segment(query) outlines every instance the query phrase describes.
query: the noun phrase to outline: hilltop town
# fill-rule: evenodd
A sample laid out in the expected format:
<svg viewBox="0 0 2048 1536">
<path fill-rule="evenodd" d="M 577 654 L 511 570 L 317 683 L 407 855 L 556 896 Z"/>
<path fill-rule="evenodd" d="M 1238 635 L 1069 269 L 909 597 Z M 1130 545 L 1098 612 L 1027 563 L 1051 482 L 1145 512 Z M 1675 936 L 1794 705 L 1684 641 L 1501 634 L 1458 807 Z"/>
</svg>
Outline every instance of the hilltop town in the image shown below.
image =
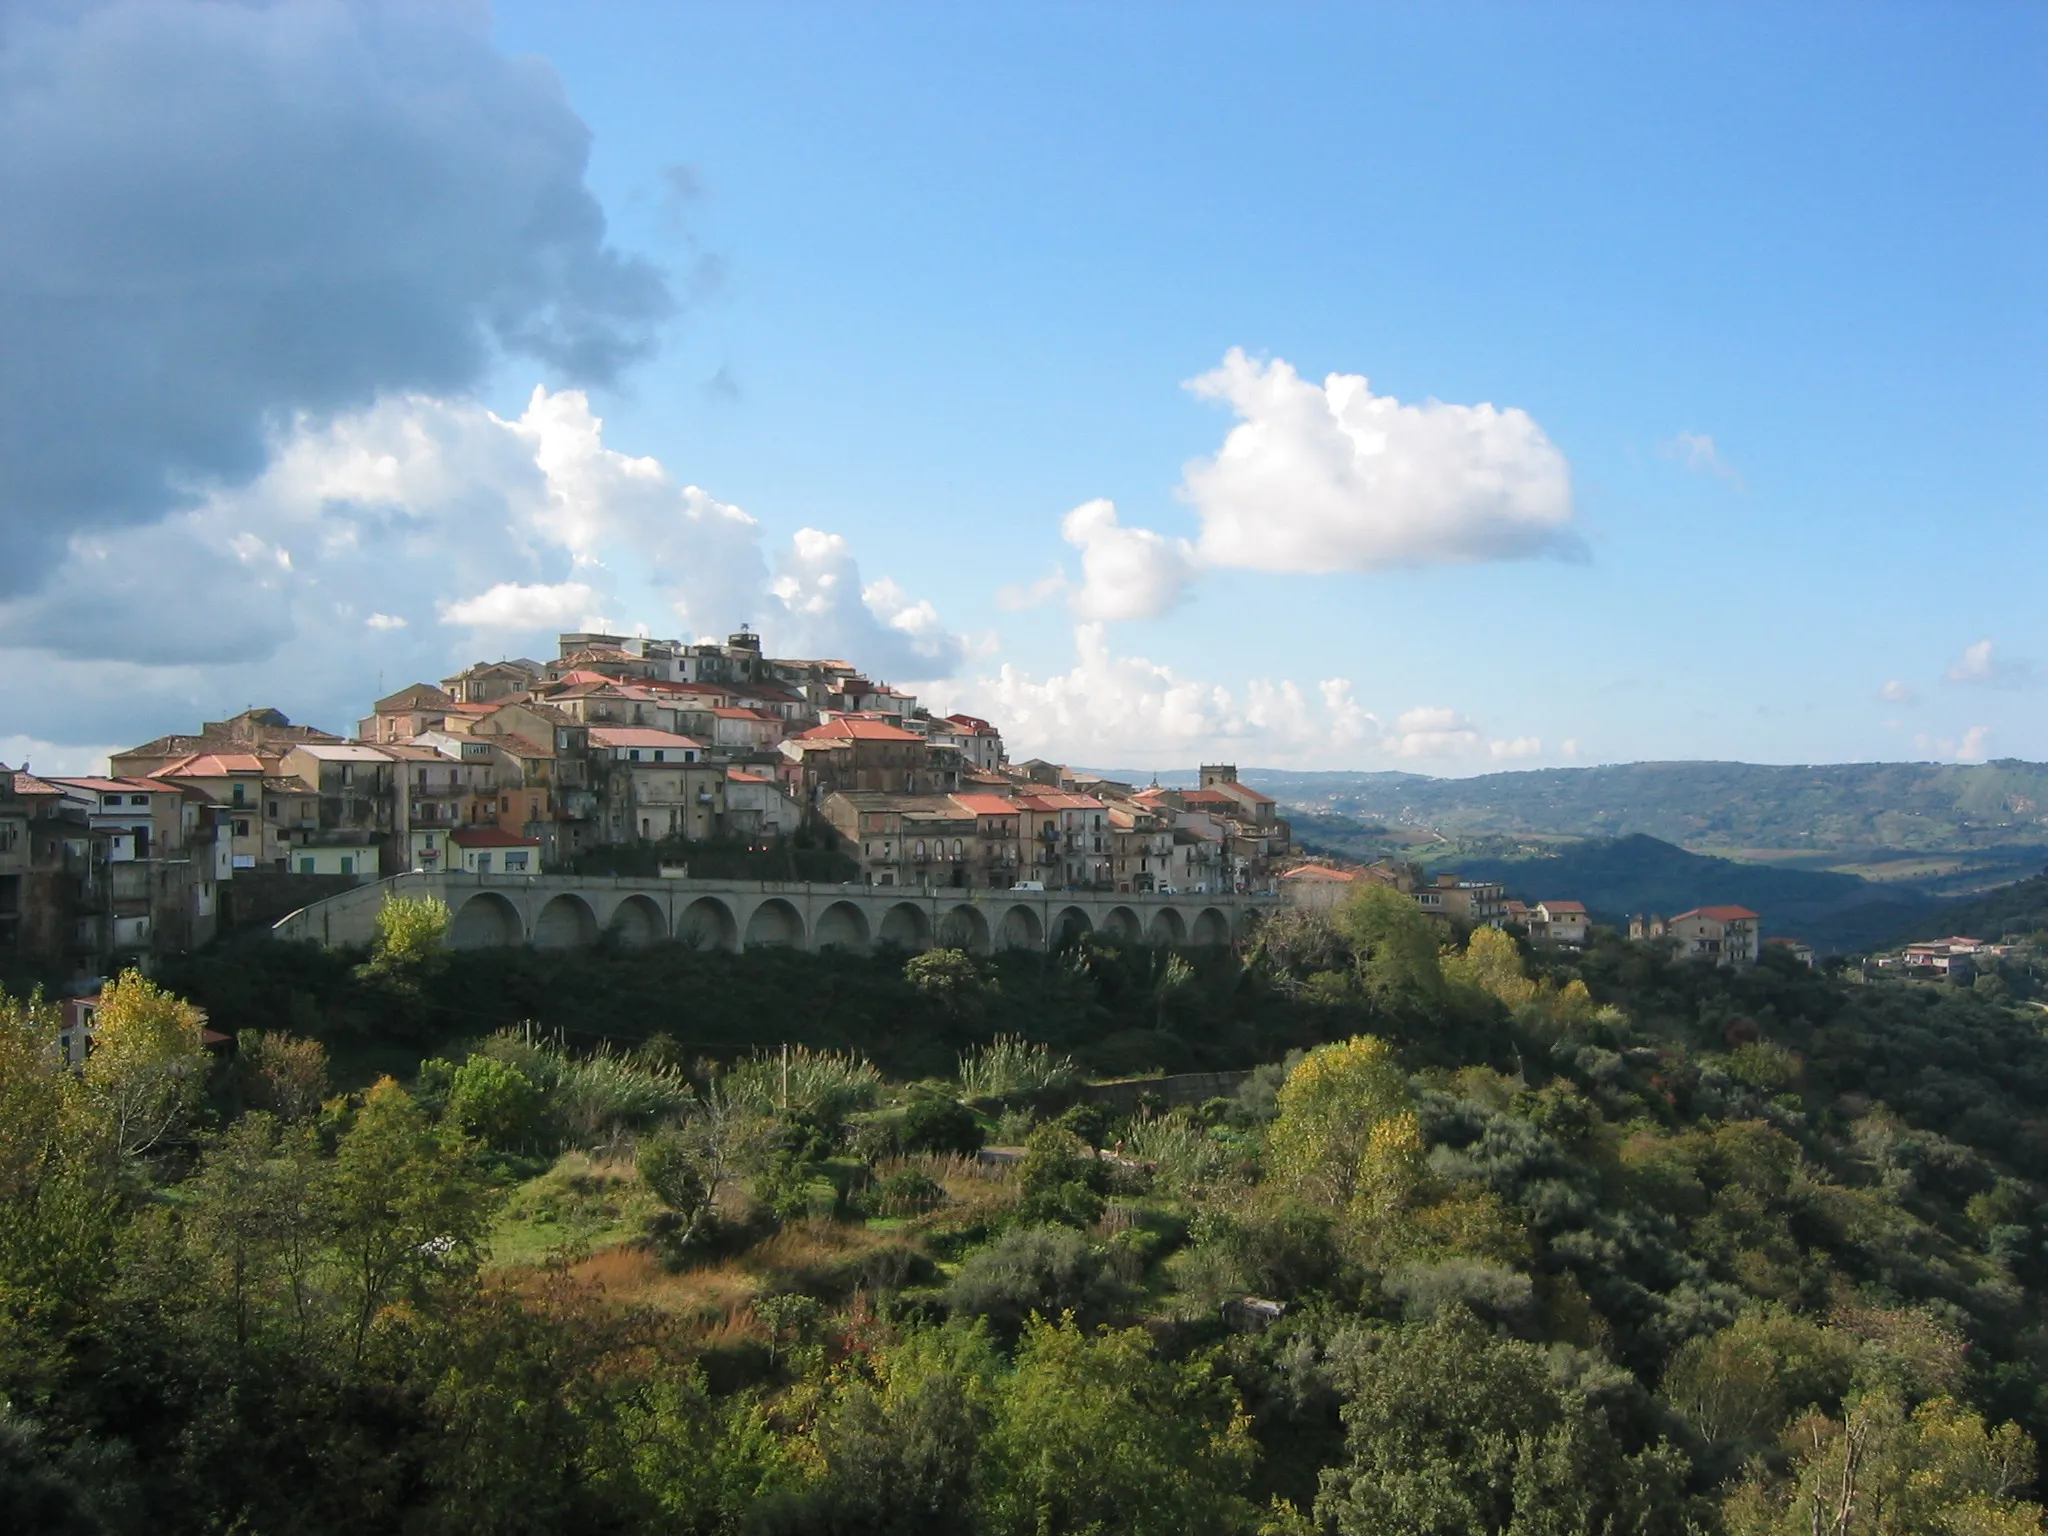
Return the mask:
<svg viewBox="0 0 2048 1536">
<path fill-rule="evenodd" d="M 417 682 L 376 701 L 349 736 L 295 723 L 275 708 L 257 708 L 112 754 L 105 775 L 74 777 L 0 768 L 0 948 L 100 975 L 157 952 L 199 947 L 221 932 L 269 921 L 334 890 L 410 870 L 512 875 L 601 870 L 633 854 L 681 871 L 707 847 L 742 856 L 797 845 L 829 856 L 833 878 L 877 886 L 1203 893 L 1273 892 L 1289 869 L 1291 832 L 1272 798 L 1241 782 L 1231 765 L 1204 766 L 1195 789 L 1126 784 L 1040 760 L 1011 762 L 996 724 L 967 714 L 940 715 L 846 661 L 773 658 L 746 629 L 717 645 L 583 632 L 561 635 L 555 660 L 481 662 L 437 683 Z"/>
</svg>

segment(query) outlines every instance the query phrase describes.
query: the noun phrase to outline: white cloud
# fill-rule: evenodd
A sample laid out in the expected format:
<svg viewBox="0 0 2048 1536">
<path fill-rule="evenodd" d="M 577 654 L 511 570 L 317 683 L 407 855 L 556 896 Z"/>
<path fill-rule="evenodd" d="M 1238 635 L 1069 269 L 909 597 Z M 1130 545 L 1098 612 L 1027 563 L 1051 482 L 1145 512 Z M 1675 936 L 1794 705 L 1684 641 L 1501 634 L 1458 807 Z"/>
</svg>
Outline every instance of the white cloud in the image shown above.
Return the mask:
<svg viewBox="0 0 2048 1536">
<path fill-rule="evenodd" d="M 91 742 L 144 737 L 263 702 L 330 729 L 346 729 L 383 682 L 437 679 L 484 654 L 552 654 L 554 633 L 610 614 L 659 634 L 722 635 L 750 621 L 777 651 L 844 655 L 902 682 L 942 677 L 962 661 L 965 644 L 945 629 L 935 608 L 884 580 L 865 586 L 845 542 L 807 530 L 778 564 L 798 611 L 771 590 L 761 527 L 742 510 L 672 478 L 658 461 L 612 450 L 582 394 L 536 390 L 518 419 L 502 420 L 473 402 L 397 396 L 355 415 L 290 423 L 274 441 L 269 467 L 248 486 L 212 490 L 195 508 L 140 530 L 74 534 L 58 567 L 36 592 L 0 603 L 0 665 L 10 672 L 9 725 L 38 737 Z"/>
<path fill-rule="evenodd" d="M 1960 739 L 1936 738 L 1926 734 L 1915 735 L 1916 749 L 1923 753 L 1940 759 L 1958 762 L 1981 762 L 1985 760 L 1990 729 L 1984 725 L 1974 725 L 1967 728 Z"/>
<path fill-rule="evenodd" d="M 1481 747 L 1483 736 L 1472 723 L 1452 709 L 1429 706 L 1408 709 L 1396 717 L 1393 730 L 1384 744 L 1392 755 L 1405 758 L 1426 757 L 1462 757 Z"/>
<path fill-rule="evenodd" d="M 1216 455 L 1187 465 L 1182 493 L 1203 522 L 1197 557 L 1206 565 L 1288 572 L 1361 571 L 1402 564 L 1480 561 L 1578 553 L 1568 463 L 1533 419 L 1521 409 L 1427 401 L 1419 405 L 1373 394 L 1364 376 L 1331 373 L 1320 386 L 1304 380 L 1283 360 L 1261 363 L 1232 348 L 1219 368 L 1187 383 L 1198 396 L 1227 402 L 1239 418 Z"/>
<path fill-rule="evenodd" d="M 501 583 L 476 596 L 441 606 L 442 623 L 484 629 L 532 632 L 571 627 L 601 629 L 603 622 L 590 616 L 599 596 L 590 585 L 580 582 L 566 582 L 547 585 Z"/>
<path fill-rule="evenodd" d="M 1883 701 L 1898 704 L 1911 704 L 1915 697 L 1913 690 L 1901 681 L 1894 679 L 1886 682 L 1881 689 L 1879 696 Z"/>
<path fill-rule="evenodd" d="M 78 745 L 62 744 L 21 735 L 0 736 L 0 763 L 16 769 L 27 767 L 39 774 L 66 776 L 103 774 L 106 770 L 108 758 L 120 748 L 106 745 Z"/>
<path fill-rule="evenodd" d="M 1325 678 L 1311 690 L 1287 679 L 1255 679 L 1236 689 L 1185 676 L 1166 664 L 1114 651 L 1103 623 L 1077 624 L 1073 667 L 1041 678 L 1005 664 L 996 675 L 954 685 L 946 694 L 1001 722 L 1014 757 L 1043 756 L 1101 766 L 1169 766 L 1217 753 L 1270 753 L 1273 760 L 1353 767 L 1371 759 L 1442 766 L 1537 757 L 1542 743 L 1533 735 L 1490 742 L 1475 723 L 1448 707 L 1422 706 L 1398 714 L 1391 729 L 1357 700 L 1351 679 Z"/>
<path fill-rule="evenodd" d="M 1949 682 L 2015 689 L 2030 687 L 2035 679 L 2035 669 L 2030 661 L 2017 658 L 2002 658 L 1996 655 L 1993 641 L 1986 637 L 1966 647 L 1960 659 L 1947 670 L 1946 677 Z"/>
<path fill-rule="evenodd" d="M 1995 675 L 1994 644 L 1988 637 L 1966 647 L 1962 657 L 1948 669 L 1947 677 L 1950 682 L 1987 682 Z"/>
<path fill-rule="evenodd" d="M 1148 529 L 1121 527 L 1114 502 L 1100 498 L 1073 508 L 1061 522 L 1062 537 L 1081 551 L 1083 582 L 1068 595 L 1074 612 L 1085 620 L 1113 620 L 1155 617 L 1172 607 L 1194 574 L 1193 550 L 1186 540 L 1169 539 Z"/>
<path fill-rule="evenodd" d="M 1683 431 L 1658 448 L 1661 456 L 1678 462 L 1691 473 L 1710 475 L 1728 482 L 1746 492 L 1746 485 L 1740 472 L 1724 458 L 1711 435 Z"/>
<path fill-rule="evenodd" d="M 1063 568 L 1056 568 L 1051 574 L 1035 582 L 1022 585 L 1009 584 L 998 588 L 995 598 L 997 607 L 1008 612 L 1029 611 L 1067 592 L 1069 583 Z"/>
<path fill-rule="evenodd" d="M 0 297 L 8 355 L 0 386 L 8 449 L 0 458 L 0 594 L 22 597 L 71 554 L 80 531 L 115 537 L 190 504 L 193 485 L 246 484 L 266 470 L 270 422 L 362 410 L 381 396 L 412 390 L 459 395 L 513 353 L 568 375 L 605 381 L 648 352 L 673 301 L 655 268 L 608 245 L 603 211 L 584 182 L 590 135 L 546 61 L 500 50 L 487 6 L 470 3 L 213 3 L 209 0 L 101 0 L 0 5 Z"/>
<path fill-rule="evenodd" d="M 931 680 L 950 676 L 964 655 L 964 643 L 945 629 L 930 601 L 912 599 L 887 577 L 865 586 L 845 538 L 807 527 L 798 531 L 778 562 L 777 575 L 768 588 L 783 610 L 776 617 L 776 649 L 781 653 L 846 659 L 876 675 L 894 680 Z"/>
</svg>

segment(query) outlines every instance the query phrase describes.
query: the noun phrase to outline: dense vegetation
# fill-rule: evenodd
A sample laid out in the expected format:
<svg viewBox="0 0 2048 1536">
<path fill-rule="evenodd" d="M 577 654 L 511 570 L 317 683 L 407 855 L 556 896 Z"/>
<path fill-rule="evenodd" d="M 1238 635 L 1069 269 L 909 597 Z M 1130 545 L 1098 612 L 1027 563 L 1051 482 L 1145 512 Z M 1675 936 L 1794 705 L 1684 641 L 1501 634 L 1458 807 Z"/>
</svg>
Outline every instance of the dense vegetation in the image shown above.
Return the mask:
<svg viewBox="0 0 2048 1536">
<path fill-rule="evenodd" d="M 2048 872 L 1942 908 L 1943 932 L 1992 939 L 2048 933 Z"/>
<path fill-rule="evenodd" d="M 1774 958 L 1744 974 L 1685 964 L 1608 936 L 1574 960 L 1534 958 L 1491 930 L 1449 947 L 1410 902 L 1372 891 L 1330 920 L 1276 918 L 1243 957 L 1072 950 L 1058 957 L 448 956 L 431 904 L 394 906 L 370 956 L 251 949 L 177 977 L 243 1035 L 231 1061 L 207 1059 L 194 1006 L 138 977 L 115 985 L 82 1074 L 56 1062 L 42 1005 L 0 1005 L 0 1527 L 52 1531 L 1300 1533 L 2003 1533 L 2040 1530 L 2034 1444 L 2048 1424 L 2048 1039 L 1994 990 L 1839 978 Z M 1118 1036 L 1127 1059 L 1259 1066 L 1232 1097 L 1117 1119 L 1087 1094 L 1075 1056 Z M 405 1078 L 335 1093 L 334 1063 L 404 1046 Z"/>
</svg>

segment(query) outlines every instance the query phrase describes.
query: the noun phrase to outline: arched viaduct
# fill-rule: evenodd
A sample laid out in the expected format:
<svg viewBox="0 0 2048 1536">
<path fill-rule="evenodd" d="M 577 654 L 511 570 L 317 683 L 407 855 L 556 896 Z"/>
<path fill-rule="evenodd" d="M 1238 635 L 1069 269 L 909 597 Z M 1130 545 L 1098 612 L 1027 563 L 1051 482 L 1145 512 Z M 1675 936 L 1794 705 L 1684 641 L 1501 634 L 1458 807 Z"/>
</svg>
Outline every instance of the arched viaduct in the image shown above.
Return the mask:
<svg viewBox="0 0 2048 1536">
<path fill-rule="evenodd" d="M 375 915 L 387 896 L 437 897 L 451 908 L 450 945 L 461 950 L 529 944 L 542 948 L 584 948 L 606 937 L 628 947 L 675 940 L 728 951 L 775 946 L 864 952 L 882 944 L 913 952 L 941 946 L 985 954 L 1000 949 L 1052 950 L 1091 934 L 1120 944 L 1225 945 L 1243 936 L 1253 915 L 1272 903 L 1271 897 L 985 890 L 657 878 L 491 875 L 414 872 L 358 887 L 296 911 L 273 926 L 276 937 L 340 946 L 367 946 L 375 936 Z"/>
</svg>

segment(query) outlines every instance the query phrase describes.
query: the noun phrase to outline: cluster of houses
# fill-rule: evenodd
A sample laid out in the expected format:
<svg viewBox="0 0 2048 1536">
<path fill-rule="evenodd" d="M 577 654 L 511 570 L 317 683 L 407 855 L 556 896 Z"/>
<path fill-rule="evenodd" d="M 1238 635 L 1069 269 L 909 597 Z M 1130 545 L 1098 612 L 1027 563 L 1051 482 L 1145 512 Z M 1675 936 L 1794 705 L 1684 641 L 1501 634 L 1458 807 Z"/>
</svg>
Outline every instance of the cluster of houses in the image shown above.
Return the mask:
<svg viewBox="0 0 2048 1536">
<path fill-rule="evenodd" d="M 1576 900 L 1550 899 L 1529 904 L 1508 897 L 1504 883 L 1467 879 L 1450 872 L 1427 877 L 1417 865 L 1386 859 L 1363 865 L 1347 865 L 1326 859 L 1310 859 L 1280 873 L 1276 886 L 1289 904 L 1327 913 L 1364 886 L 1381 885 L 1411 896 L 1427 915 L 1466 927 L 1489 926 L 1522 931 L 1535 946 L 1582 949 L 1590 933 L 1591 919 L 1586 907 Z M 1766 945 L 1780 946 L 1807 966 L 1816 963 L 1813 949 L 1798 940 L 1762 937 L 1760 914 L 1737 905 L 1699 907 L 1668 918 L 1652 914 L 1629 919 L 1630 940 L 1662 945 L 1680 957 L 1736 967 L 1757 963 Z"/>
<path fill-rule="evenodd" d="M 1972 981 L 1980 967 L 2018 952 L 2019 946 L 1958 935 L 1911 943 L 1897 951 L 1871 957 L 1875 967 L 1946 977 L 1958 981 Z"/>
<path fill-rule="evenodd" d="M 1540 901 L 1532 905 L 1507 897 L 1504 883 L 1466 879 L 1451 872 L 1427 878 L 1417 865 L 1387 859 L 1353 867 L 1326 860 L 1309 860 L 1281 873 L 1277 885 L 1287 903 L 1312 910 L 1329 911 L 1365 886 L 1380 885 L 1410 896 L 1428 916 L 1468 927 L 1520 928 L 1536 945 L 1581 948 L 1589 935 L 1590 917 L 1583 903 L 1563 899 Z"/>
<path fill-rule="evenodd" d="M 328 888 L 413 869 L 513 875 L 571 868 L 589 849 L 738 839 L 755 844 L 829 827 L 865 882 L 879 885 L 1208 892 L 1270 891 L 1290 849 L 1290 830 L 1271 799 L 1241 782 L 1231 765 L 1204 766 L 1194 789 L 1126 784 L 1040 760 L 1010 763 L 997 727 L 973 715 L 938 715 L 844 661 L 772 658 L 746 629 L 718 645 L 589 633 L 561 635 L 556 660 L 482 662 L 436 684 L 416 683 L 378 701 L 350 738 L 293 723 L 275 709 L 257 709 L 113 754 L 105 776 L 62 777 L 0 767 L 0 945 L 101 974 L 155 951 L 196 947 L 222 929 L 282 915 Z"/>
</svg>

